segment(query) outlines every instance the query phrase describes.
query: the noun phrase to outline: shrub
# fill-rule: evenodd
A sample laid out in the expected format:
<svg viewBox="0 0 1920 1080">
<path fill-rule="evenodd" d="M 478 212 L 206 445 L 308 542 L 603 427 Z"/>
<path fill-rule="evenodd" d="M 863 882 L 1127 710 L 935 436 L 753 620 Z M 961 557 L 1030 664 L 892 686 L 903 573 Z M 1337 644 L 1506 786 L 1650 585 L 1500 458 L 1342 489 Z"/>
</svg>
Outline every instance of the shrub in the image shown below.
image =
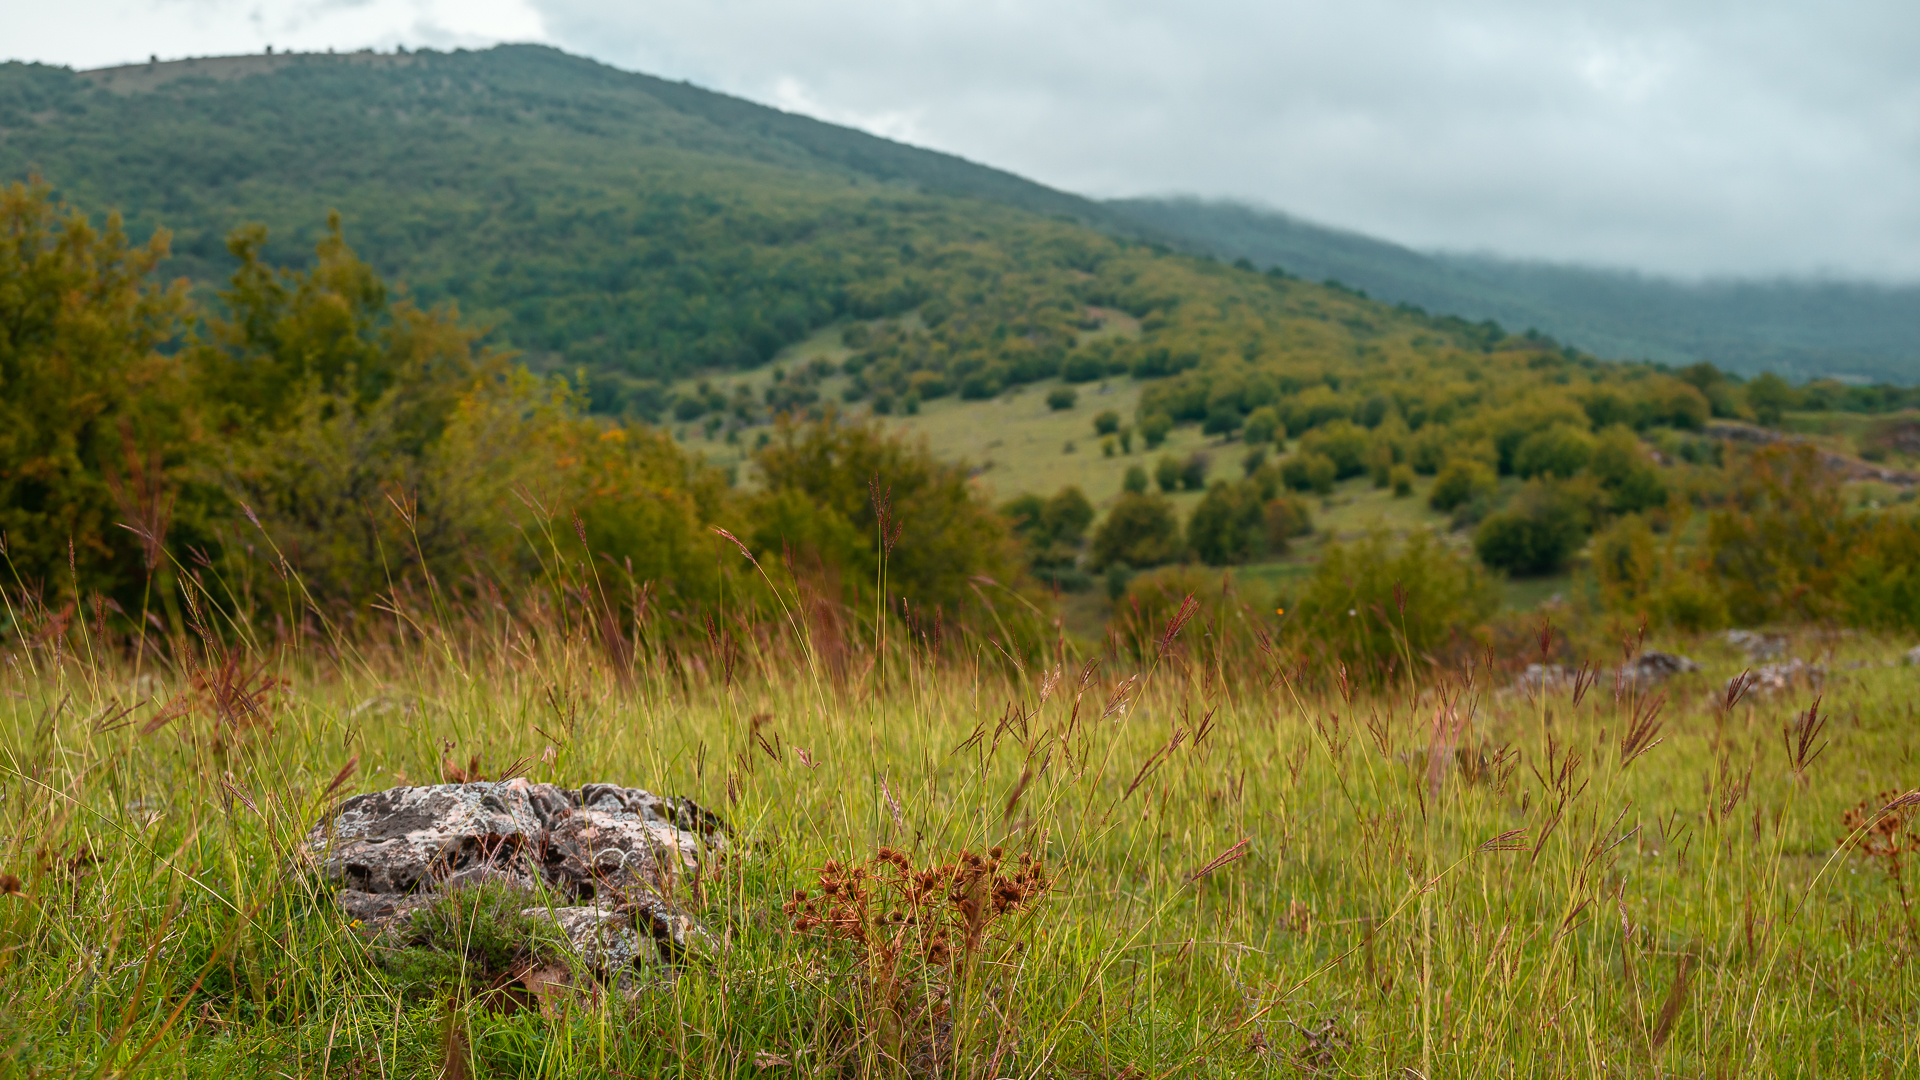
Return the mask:
<svg viewBox="0 0 1920 1080">
<path fill-rule="evenodd" d="M 1594 451 L 1594 441 L 1585 431 L 1570 424 L 1556 423 L 1528 436 L 1520 442 L 1513 454 L 1513 472 L 1523 478 L 1545 477 L 1570 478 L 1586 467 Z"/>
<path fill-rule="evenodd" d="M 1165 441 L 1174 426 L 1171 416 L 1165 413 L 1155 413 L 1146 417 L 1141 423 L 1140 428 L 1147 450 L 1158 449 Z"/>
<path fill-rule="evenodd" d="M 1145 493 L 1149 483 L 1149 479 L 1146 469 L 1139 465 L 1131 465 L 1126 471 L 1123 482 L 1123 490 L 1134 493 Z"/>
<path fill-rule="evenodd" d="M 1779 376 L 1771 372 L 1764 372 L 1748 383 L 1745 388 L 1746 403 L 1752 408 L 1756 420 L 1761 424 L 1772 428 L 1779 425 L 1786 410 L 1794 406 L 1797 395 L 1789 384 Z"/>
<path fill-rule="evenodd" d="M 1311 535 L 1314 527 L 1307 506 L 1300 498 L 1289 496 L 1280 496 L 1269 499 L 1265 504 L 1263 513 L 1268 554 L 1284 554 L 1290 546 L 1290 540 L 1300 536 Z"/>
<path fill-rule="evenodd" d="M 1188 542 L 1200 559 L 1210 565 L 1219 566 L 1243 563 L 1265 555 L 1267 550 L 1265 512 L 1257 487 L 1244 481 L 1238 484 L 1216 481 L 1190 516 L 1187 529 Z"/>
<path fill-rule="evenodd" d="M 1077 392 L 1070 387 L 1059 387 L 1047 393 L 1046 402 L 1051 411 L 1063 411 L 1073 408 L 1077 403 Z"/>
<path fill-rule="evenodd" d="M 1448 512 L 1496 489 L 1498 482 L 1490 469 L 1478 462 L 1469 460 L 1455 460 L 1449 462 L 1440 472 L 1429 495 L 1429 505 L 1438 511 Z"/>
<path fill-rule="evenodd" d="M 1159 490 L 1164 493 L 1171 493 L 1179 489 L 1181 470 L 1180 461 L 1169 454 L 1161 457 L 1156 464 L 1154 478 Z"/>
<path fill-rule="evenodd" d="M 1298 452 L 1283 460 L 1280 467 L 1282 479 L 1286 486 L 1295 490 L 1310 490 L 1322 495 L 1330 493 L 1336 480 L 1337 468 L 1334 462 L 1323 454 Z"/>
<path fill-rule="evenodd" d="M 1061 374 L 1064 380 L 1071 383 L 1086 383 L 1102 378 L 1107 374 L 1107 365 L 1100 356 L 1086 352 L 1078 352 L 1067 358 L 1061 370 Z"/>
<path fill-rule="evenodd" d="M 1265 466 L 1267 458 L 1267 450 L 1265 446 L 1256 446 L 1245 455 L 1242 460 L 1243 475 L 1250 477 Z"/>
<path fill-rule="evenodd" d="M 1415 473 L 1408 464 L 1394 465 L 1390 472 L 1390 480 L 1393 496 L 1397 498 L 1404 498 L 1412 495 Z"/>
<path fill-rule="evenodd" d="M 1336 479 L 1345 479 L 1366 472 L 1366 458 L 1370 441 L 1365 430 L 1346 420 L 1335 420 L 1309 432 L 1300 439 L 1301 453 L 1322 455 L 1332 461 L 1336 469 Z"/>
<path fill-rule="evenodd" d="M 1374 488 L 1379 489 L 1387 488 L 1391 483 L 1391 475 L 1394 464 L 1393 455 L 1391 447 L 1383 444 L 1376 444 L 1368 451 L 1367 470 Z"/>
<path fill-rule="evenodd" d="M 1171 502 L 1160 496 L 1128 492 L 1121 495 L 1096 531 L 1092 545 L 1090 563 L 1096 571 L 1119 563 L 1132 567 L 1150 567 L 1173 561 L 1181 552 L 1179 529 Z"/>
<path fill-rule="evenodd" d="M 1586 537 L 1587 516 L 1577 500 L 1559 486 L 1536 480 L 1528 484 L 1505 509 L 1484 519 L 1475 535 L 1475 549 L 1482 562 L 1493 568 L 1521 575 L 1545 573 L 1558 569 Z"/>
<path fill-rule="evenodd" d="M 1236 581 L 1221 572 L 1189 566 L 1170 566 L 1131 577 L 1115 605 L 1114 628 L 1120 641 L 1140 660 L 1153 655 L 1172 618 L 1191 597 L 1195 604 L 1190 624 L 1179 640 L 1198 650 L 1222 641 L 1216 630 L 1245 634 L 1252 624 L 1262 623 L 1273 608 L 1267 591 L 1252 583 Z"/>
<path fill-rule="evenodd" d="M 1204 453 L 1196 452 L 1189 457 L 1179 470 L 1180 486 L 1185 490 L 1196 491 L 1204 489 L 1211 462 L 1209 456 Z"/>
<path fill-rule="evenodd" d="M 1096 434 L 1103 436 L 1117 433 L 1121 424 L 1121 417 L 1115 410 L 1105 410 L 1095 416 L 1093 422 Z"/>
<path fill-rule="evenodd" d="M 1282 433 L 1278 412 L 1272 406 L 1262 406 L 1255 409 L 1247 416 L 1242 429 L 1242 437 L 1248 444 L 1259 445 L 1273 442 L 1277 433 Z"/>
<path fill-rule="evenodd" d="M 963 464 L 938 461 L 924 440 L 911 441 L 873 424 L 850 423 L 833 414 L 807 425 L 780 423 L 773 441 L 756 455 L 767 497 L 791 492 L 810 513 L 857 537 L 855 548 L 842 552 L 842 580 L 873 582 L 878 567 L 877 514 L 869 484 L 876 478 L 891 497 L 891 519 L 901 531 L 888 560 L 888 591 L 919 606 L 944 605 L 949 611 L 961 610 L 972 596 L 972 579 L 984 576 L 1009 585 L 1018 579 L 1021 558 L 1006 519 L 980 500 Z M 753 533 L 763 563 L 780 564 L 784 539 L 764 526 Z"/>
<path fill-rule="evenodd" d="M 1295 603 L 1287 629 L 1290 638 L 1311 650 L 1326 650 L 1364 676 L 1383 678 L 1391 663 L 1404 665 L 1407 655 L 1417 664 L 1442 649 L 1459 629 L 1473 628 L 1494 613 L 1500 603 L 1497 589 L 1470 561 L 1457 557 L 1424 530 L 1414 532 L 1397 551 L 1384 534 L 1376 533 L 1353 545 L 1330 544 Z"/>
<path fill-rule="evenodd" d="M 1625 425 L 1616 425 L 1605 430 L 1596 442 L 1587 467 L 1588 472 L 1607 494 L 1607 508 L 1616 513 L 1636 513 L 1664 504 L 1667 499 L 1667 489 L 1658 469 L 1651 461 L 1637 436 Z"/>
</svg>

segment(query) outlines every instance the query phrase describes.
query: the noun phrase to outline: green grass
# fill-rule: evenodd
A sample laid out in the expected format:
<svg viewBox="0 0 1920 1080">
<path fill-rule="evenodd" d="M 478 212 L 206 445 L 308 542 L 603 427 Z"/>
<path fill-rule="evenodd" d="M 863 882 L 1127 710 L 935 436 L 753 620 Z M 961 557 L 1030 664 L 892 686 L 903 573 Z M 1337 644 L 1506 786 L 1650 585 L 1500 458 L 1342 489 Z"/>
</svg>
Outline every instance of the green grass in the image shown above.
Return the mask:
<svg viewBox="0 0 1920 1080">
<path fill-rule="evenodd" d="M 998 845 L 1043 858 L 1056 884 L 1031 913 L 1005 919 L 969 969 L 913 969 L 945 987 L 954 1048 L 933 1076 L 1182 1076 L 1902 1076 L 1919 1069 L 1913 912 L 1879 863 L 1837 852 L 1844 810 L 1913 783 L 1912 671 L 1888 666 L 1899 643 L 1801 633 L 1792 648 L 1829 665 L 1818 757 L 1795 768 L 1780 734 L 1813 700 L 1803 689 L 1722 709 L 1718 685 L 1745 661 L 1714 641 L 1662 641 L 1708 662 L 1649 700 L 1597 689 L 1530 700 L 1499 670 L 1473 668 L 1350 696 L 1320 690 L 1326 672 L 1267 655 L 1219 627 L 1188 626 L 1159 660 L 1078 657 L 1011 672 L 984 639 L 963 635 L 938 657 L 887 649 L 884 663 L 835 678 L 809 660 L 827 646 L 761 626 L 733 678 L 692 676 L 699 645 L 640 651 L 626 679 L 566 624 L 523 623 L 491 636 L 416 613 L 419 637 L 279 651 L 261 660 L 280 683 L 264 721 L 235 729 L 203 705 L 151 735 L 139 731 L 159 703 L 192 692 L 188 669 L 91 660 L 84 630 L 9 643 L 0 699 L 0 869 L 23 878 L 24 892 L 0 897 L 0 1075 L 424 1076 L 441 1070 L 451 1027 L 466 1075 L 703 1077 L 897 1075 L 883 1052 L 912 1044 L 912 1025 L 872 1007 L 873 955 L 791 929 L 779 906 L 827 860 L 863 860 L 886 844 L 927 863 Z M 620 782 L 701 799 L 740 829 L 734 858 L 709 865 L 694 910 L 726 947 L 630 998 L 606 993 L 549 1016 L 452 1005 L 390 977 L 287 854 L 322 808 L 328 781 L 357 757 L 349 792 L 434 777 L 443 753 L 537 761 L 535 780 Z M 1650 714 L 1662 725 L 1644 756 L 1622 763 L 1621 736 Z M 748 716 L 770 714 L 777 756 L 750 741 Z"/>
</svg>

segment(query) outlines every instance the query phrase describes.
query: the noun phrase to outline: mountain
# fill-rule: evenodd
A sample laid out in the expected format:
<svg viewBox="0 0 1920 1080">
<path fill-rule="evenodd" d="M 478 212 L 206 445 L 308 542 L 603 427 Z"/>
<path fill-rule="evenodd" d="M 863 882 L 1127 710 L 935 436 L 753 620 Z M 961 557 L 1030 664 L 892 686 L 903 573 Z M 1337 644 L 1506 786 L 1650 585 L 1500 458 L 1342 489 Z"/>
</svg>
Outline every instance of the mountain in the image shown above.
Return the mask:
<svg viewBox="0 0 1920 1080">
<path fill-rule="evenodd" d="M 977 164 L 535 46 L 505 46 L 481 52 L 254 56 L 175 61 L 86 72 L 17 63 L 0 65 L 0 180 L 43 174 L 61 196 L 88 210 L 118 209 L 138 237 L 161 225 L 173 231 L 173 256 L 165 268 L 211 290 L 231 271 L 226 237 L 248 221 L 268 227 L 267 258 L 286 265 L 306 262 L 333 209 L 341 213 L 347 237 L 387 279 L 403 282 L 420 303 L 455 301 L 538 368 L 583 368 L 639 391 L 690 372 L 755 366 L 827 322 L 897 313 L 927 301 L 942 270 L 918 260 L 919 249 L 1033 229 L 1040 223 L 1137 232 L 1110 208 Z"/>
<path fill-rule="evenodd" d="M 1731 280 L 1690 283 L 1628 272 L 1472 255 L 1431 254 L 1244 204 L 1171 198 L 1120 200 L 1106 204 L 1142 228 L 1180 238 L 1182 245 L 1226 259 L 1245 259 L 1263 268 L 1277 266 L 1310 280 L 1334 280 L 1390 303 L 1405 303 L 1474 320 L 1492 319 L 1511 328 L 1532 327 L 1601 356 L 1647 359 L 1679 365 L 1703 360 L 1749 376 L 1767 369 L 1799 380 L 1830 376 L 1911 383 L 1920 380 L 1920 287 L 1809 280 Z"/>
</svg>

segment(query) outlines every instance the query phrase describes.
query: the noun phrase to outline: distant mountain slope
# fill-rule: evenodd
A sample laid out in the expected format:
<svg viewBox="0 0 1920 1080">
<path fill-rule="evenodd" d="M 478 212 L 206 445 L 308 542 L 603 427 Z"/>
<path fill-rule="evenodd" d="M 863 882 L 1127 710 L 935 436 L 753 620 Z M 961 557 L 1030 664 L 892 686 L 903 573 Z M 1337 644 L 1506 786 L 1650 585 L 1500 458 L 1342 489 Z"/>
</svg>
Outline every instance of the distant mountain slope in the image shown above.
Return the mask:
<svg viewBox="0 0 1920 1080">
<path fill-rule="evenodd" d="M 224 239 L 239 224 L 262 221 L 272 231 L 267 256 L 279 263 L 304 263 L 332 208 L 343 213 L 347 238 L 382 272 L 428 303 L 454 298 L 538 366 L 576 365 L 642 380 L 761 362 L 819 325 L 851 315 L 893 314 L 924 301 L 933 269 L 918 262 L 918 247 L 979 236 L 1005 241 L 1035 221 L 1122 230 L 1122 219 L 1102 205 L 963 160 L 535 46 L 508 46 L 482 52 L 255 56 L 179 61 L 80 73 L 40 65 L 0 64 L 0 181 L 42 172 L 63 196 L 91 211 L 119 208 L 136 236 L 162 224 L 175 232 L 171 271 L 212 287 L 229 271 Z"/>
<path fill-rule="evenodd" d="M 1406 303 L 1475 320 L 1491 318 L 1512 329 L 1533 327 L 1599 355 L 1685 363 L 1703 359 L 1729 370 L 1751 374 L 1767 369 L 1800 378 L 1840 375 L 1910 383 L 1920 379 L 1920 288 L 1786 280 L 1690 284 L 1631 273 L 1484 257 L 1430 254 L 1240 204 L 1189 199 L 1133 199 L 1107 204 L 1146 228 L 1181 238 L 1181 243 L 1226 259 L 1247 258 L 1261 268 L 1276 266 L 1311 280 L 1335 279 L 1387 302 Z"/>
</svg>

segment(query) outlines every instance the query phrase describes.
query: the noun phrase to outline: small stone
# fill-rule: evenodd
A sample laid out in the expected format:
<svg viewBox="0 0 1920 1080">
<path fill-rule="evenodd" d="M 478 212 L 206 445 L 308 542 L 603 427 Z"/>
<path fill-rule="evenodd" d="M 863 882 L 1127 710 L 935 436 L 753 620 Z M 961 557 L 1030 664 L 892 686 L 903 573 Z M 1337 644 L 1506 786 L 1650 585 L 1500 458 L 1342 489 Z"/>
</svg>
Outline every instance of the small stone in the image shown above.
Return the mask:
<svg viewBox="0 0 1920 1080">
<path fill-rule="evenodd" d="M 1682 655 L 1655 650 L 1649 650 L 1639 654 L 1619 669 L 1619 678 L 1624 686 L 1638 690 L 1648 689 L 1659 684 L 1676 675 L 1700 670 L 1700 664 Z"/>
<path fill-rule="evenodd" d="M 1785 653 L 1786 641 L 1782 635 L 1768 634 L 1742 629 L 1734 629 L 1726 632 L 1725 639 L 1729 645 L 1745 653 L 1750 659 L 1758 661 L 1769 660 Z"/>
</svg>

